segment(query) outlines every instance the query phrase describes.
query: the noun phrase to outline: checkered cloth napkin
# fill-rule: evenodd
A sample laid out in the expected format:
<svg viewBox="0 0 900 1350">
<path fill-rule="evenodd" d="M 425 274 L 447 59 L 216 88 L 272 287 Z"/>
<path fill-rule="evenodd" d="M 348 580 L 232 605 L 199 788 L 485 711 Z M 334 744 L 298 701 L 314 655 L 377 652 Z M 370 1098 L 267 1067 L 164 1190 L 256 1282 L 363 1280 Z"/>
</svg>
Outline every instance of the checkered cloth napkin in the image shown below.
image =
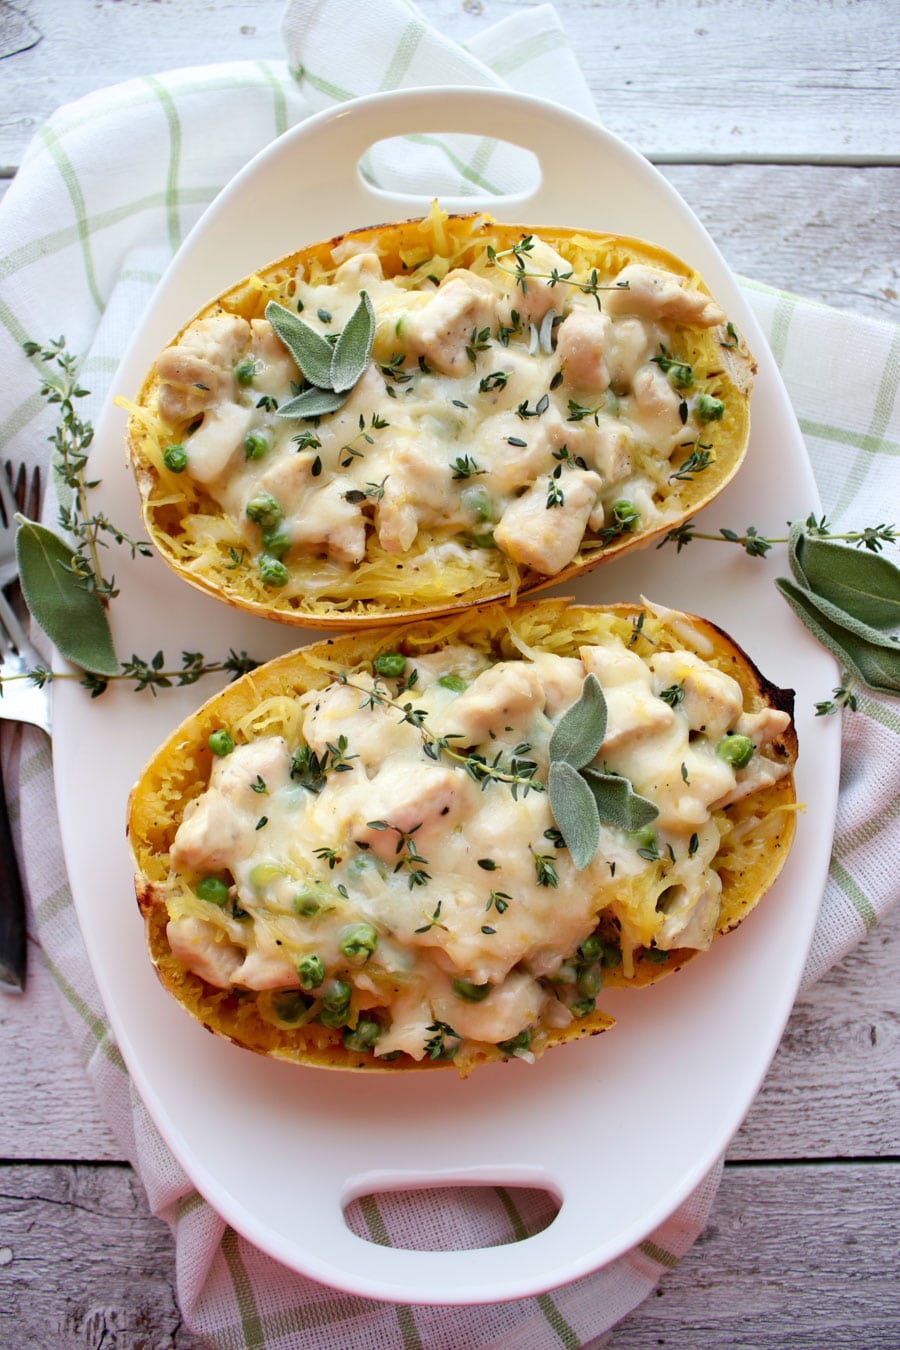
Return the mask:
<svg viewBox="0 0 900 1350">
<path fill-rule="evenodd" d="M 39 394 L 40 362 L 28 363 L 20 344 L 65 335 L 67 347 L 81 356 L 80 380 L 93 391 L 80 410 L 96 421 L 124 347 L 175 248 L 216 193 L 251 156 L 294 123 L 339 101 L 397 87 L 456 84 L 533 91 L 586 115 L 596 116 L 586 84 L 552 7 L 524 9 L 460 47 L 429 26 L 406 0 L 362 6 L 350 0 L 291 0 L 282 25 L 289 61 L 227 64 L 152 75 L 101 91 L 60 109 L 38 132 L 0 208 L 0 454 L 14 460 L 46 460 L 54 418 Z M 385 1346 L 543 1349 L 592 1343 L 638 1304 L 702 1231 L 715 1197 L 720 1167 L 659 1230 L 611 1266 L 545 1296 L 477 1308 L 394 1306 L 345 1295 L 290 1272 L 240 1238 L 197 1194 L 166 1148 L 131 1084 L 96 990 L 73 908 L 54 820 L 50 749 L 41 732 L 3 727 L 5 781 L 19 784 L 11 803 L 30 893 L 32 934 L 43 950 L 92 1082 L 119 1141 L 146 1186 L 151 1208 L 171 1225 L 176 1242 L 178 1294 L 186 1324 L 215 1347 L 315 1345 L 323 1350 Z M 900 503 L 899 333 L 888 326 L 747 283 L 747 295 L 771 343 L 805 436 L 825 509 L 835 528 L 859 528 L 879 521 Z M 900 705 L 862 692 L 857 713 L 844 713 L 843 774 L 832 865 L 804 981 L 809 984 L 863 939 L 897 898 L 896 859 L 900 850 Z M 417 137 L 406 143 L 400 162 L 389 148 L 368 164 L 374 178 L 393 191 L 416 185 L 424 174 L 440 194 L 509 191 L 517 186 L 521 163 L 486 138 L 470 158 L 458 145 Z M 499 1189 L 473 1196 L 449 1190 L 441 1198 L 442 1225 L 461 1246 L 495 1244 L 534 1232 L 549 1216 Z M 414 1245 L 429 1223 L 413 1199 L 384 1197 L 357 1215 L 360 1231 L 380 1242 Z"/>
</svg>

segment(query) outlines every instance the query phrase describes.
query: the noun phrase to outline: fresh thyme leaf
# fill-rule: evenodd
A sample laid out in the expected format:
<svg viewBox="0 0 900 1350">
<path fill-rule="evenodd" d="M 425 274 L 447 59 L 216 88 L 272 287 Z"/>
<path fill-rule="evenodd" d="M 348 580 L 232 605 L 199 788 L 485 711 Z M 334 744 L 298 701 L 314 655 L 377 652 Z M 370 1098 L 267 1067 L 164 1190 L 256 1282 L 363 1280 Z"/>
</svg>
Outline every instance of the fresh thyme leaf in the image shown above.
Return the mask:
<svg viewBox="0 0 900 1350">
<path fill-rule="evenodd" d="M 24 598 L 31 613 L 63 657 L 87 671 L 109 677 L 118 674 L 118 665 L 106 612 L 96 591 L 85 587 L 76 564 L 77 555 L 49 529 L 33 521 L 22 520 L 16 538 L 16 554 Z"/>
<path fill-rule="evenodd" d="M 361 291 L 358 305 L 344 327 L 333 349 L 330 371 L 330 378 L 324 386 L 338 392 L 349 392 L 357 382 L 367 367 L 372 348 L 375 331 L 375 315 L 371 300 L 365 291 Z"/>
<path fill-rule="evenodd" d="M 274 301 L 270 301 L 266 307 L 265 315 L 279 339 L 289 350 L 306 380 L 322 389 L 332 388 L 331 379 L 333 348 L 323 335 L 317 332 L 291 311 Z M 284 405 L 278 409 L 281 416 L 286 415 Z"/>
<path fill-rule="evenodd" d="M 551 762 L 549 773 L 549 798 L 552 813 L 566 841 L 573 863 L 577 870 L 584 870 L 596 854 L 600 837 L 600 816 L 594 796 L 584 776 L 568 761 L 560 759 Z"/>
<path fill-rule="evenodd" d="M 551 761 L 565 761 L 576 770 L 580 769 L 595 757 L 606 735 L 607 713 L 606 700 L 599 682 L 592 673 L 585 677 L 580 697 L 566 712 L 557 724 L 550 739 L 549 750 Z"/>
</svg>

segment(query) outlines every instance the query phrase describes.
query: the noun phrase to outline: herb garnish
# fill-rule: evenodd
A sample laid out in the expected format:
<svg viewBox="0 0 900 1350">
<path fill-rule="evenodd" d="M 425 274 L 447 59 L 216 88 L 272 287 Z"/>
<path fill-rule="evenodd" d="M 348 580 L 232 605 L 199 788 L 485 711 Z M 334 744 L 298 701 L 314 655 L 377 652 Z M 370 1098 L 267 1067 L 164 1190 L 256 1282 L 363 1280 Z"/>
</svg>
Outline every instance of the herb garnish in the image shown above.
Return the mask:
<svg viewBox="0 0 900 1350">
<path fill-rule="evenodd" d="M 573 863 L 578 870 L 583 870 L 593 858 L 599 845 L 601 822 L 632 832 L 641 828 L 657 817 L 658 809 L 651 801 L 635 794 L 629 779 L 588 766 L 598 753 L 606 734 L 608 707 L 597 677 L 590 673 L 585 679 L 580 697 L 559 720 L 550 741 L 549 801 L 553 815 L 566 841 Z"/>
<path fill-rule="evenodd" d="M 374 307 L 366 291 L 361 291 L 358 305 L 334 343 L 311 327 L 290 310 L 274 301 L 267 303 L 265 314 L 276 335 L 292 355 L 304 377 L 307 386 L 277 409 L 277 416 L 285 418 L 315 418 L 335 411 L 342 406 L 368 366 L 375 333 Z"/>
<path fill-rule="evenodd" d="M 29 611 L 63 657 L 79 668 L 78 672 L 55 672 L 39 666 L 16 679 L 27 679 L 40 688 L 59 678 L 78 678 L 94 699 L 104 693 L 111 680 L 134 680 L 136 691 L 188 686 L 208 674 L 226 672 L 235 678 L 259 664 L 245 652 L 230 651 L 225 660 L 207 661 L 200 652 L 182 652 L 180 669 L 167 669 L 162 650 L 148 660 L 135 655 L 121 664 L 116 657 L 106 610 L 118 593 L 114 579 L 103 576 L 99 552 L 111 542 L 126 547 L 132 560 L 153 555 L 149 543 L 132 539 L 101 513 L 90 510 L 88 495 L 99 481 L 87 479 L 88 453 L 94 434 L 91 422 L 80 417 L 75 403 L 89 394 L 77 380 L 77 358 L 67 351 L 64 337 L 42 345 L 29 340 L 22 345 L 26 355 L 51 367 L 43 375 L 40 393 L 47 403 L 59 408 L 59 421 L 50 440 L 53 447 L 52 464 L 60 500 L 59 525 L 76 546 L 39 523 L 21 517 L 16 539 L 17 561 L 23 594 Z"/>
</svg>

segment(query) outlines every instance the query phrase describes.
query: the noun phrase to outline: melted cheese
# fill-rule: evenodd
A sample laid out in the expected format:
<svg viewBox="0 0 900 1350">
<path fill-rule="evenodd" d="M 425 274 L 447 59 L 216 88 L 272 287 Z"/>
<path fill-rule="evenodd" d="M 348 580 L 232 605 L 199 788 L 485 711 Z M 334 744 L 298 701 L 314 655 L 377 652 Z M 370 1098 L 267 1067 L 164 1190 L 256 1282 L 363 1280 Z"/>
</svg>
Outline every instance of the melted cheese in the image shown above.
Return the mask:
<svg viewBox="0 0 900 1350">
<path fill-rule="evenodd" d="M 291 302 L 312 329 L 335 338 L 366 291 L 375 310 L 376 332 L 371 362 L 341 408 L 314 421 L 284 418 L 277 411 L 303 383 L 303 375 L 266 320 L 218 314 L 196 320 L 159 360 L 159 413 L 187 449 L 187 474 L 216 502 L 251 556 L 271 552 L 283 559 L 326 558 L 339 568 L 355 568 L 374 543 L 389 556 L 421 550 L 436 563 L 442 546 L 453 540 L 468 550 L 487 549 L 546 576 L 561 572 L 591 543 L 597 548 L 621 531 L 621 503 L 638 513 L 627 528 L 648 530 L 666 520 L 673 474 L 695 445 L 715 440 L 716 431 L 697 417 L 699 385 L 686 391 L 675 389 L 658 361 L 676 342 L 679 323 L 708 328 L 725 320 L 717 306 L 672 273 L 639 265 L 626 266 L 598 309 L 595 297 L 553 276 L 572 274 L 571 266 L 545 242 L 534 236 L 522 283 L 509 268 L 452 269 L 440 278 L 385 277 L 375 252 L 351 255 L 324 278 L 295 276 Z M 275 498 L 280 518 L 278 544 L 247 516 L 248 504 L 262 492 Z"/>
<path fill-rule="evenodd" d="M 350 993 L 346 1023 L 377 1022 L 376 1056 L 400 1052 L 420 1060 L 441 1036 L 453 1045 L 505 1043 L 586 1015 L 602 976 L 598 962 L 581 951 L 591 935 L 617 933 L 626 962 L 633 948 L 708 947 L 716 931 L 721 883 L 714 862 L 728 824 L 719 807 L 789 771 L 762 753 L 784 715 L 743 714 L 730 677 L 685 650 L 641 658 L 612 633 L 570 658 L 544 652 L 492 663 L 484 653 L 459 643 L 408 661 L 402 676 L 389 679 L 359 669 L 295 699 L 279 698 L 234 729 L 237 746 L 214 763 L 206 789 L 188 805 L 170 851 L 169 942 L 179 960 L 215 987 L 303 992 L 309 1020 L 322 1016 L 329 990 L 342 980 Z M 602 823 L 599 848 L 587 867 L 577 871 L 554 823 L 547 791 L 550 740 L 556 723 L 578 698 L 588 672 L 599 677 L 608 703 L 607 732 L 594 767 L 624 776 L 660 810 L 654 830 L 634 835 Z M 480 782 L 471 769 L 479 759 L 508 771 L 515 760 L 531 762 L 534 788 L 500 781 Z M 749 763 L 739 770 L 717 753 L 718 739 L 727 732 L 750 734 L 755 748 Z M 222 883 L 214 899 L 201 898 L 210 876 Z M 319 963 L 321 978 L 309 982 L 308 963 Z"/>
</svg>

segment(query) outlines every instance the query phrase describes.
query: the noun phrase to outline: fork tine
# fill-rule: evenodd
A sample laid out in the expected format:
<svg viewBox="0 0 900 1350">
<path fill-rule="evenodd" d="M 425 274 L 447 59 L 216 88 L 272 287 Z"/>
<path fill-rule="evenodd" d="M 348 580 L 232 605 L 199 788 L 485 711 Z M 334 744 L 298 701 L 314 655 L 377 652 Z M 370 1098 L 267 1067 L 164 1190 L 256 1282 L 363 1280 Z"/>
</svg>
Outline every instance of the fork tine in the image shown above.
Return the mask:
<svg viewBox="0 0 900 1350">
<path fill-rule="evenodd" d="M 6 473 L 0 473 L 0 513 L 4 527 L 11 527 L 16 513 L 16 504 L 12 493 L 10 480 Z"/>
<path fill-rule="evenodd" d="M 13 649 L 20 652 L 28 646 L 27 638 L 15 613 L 1 590 L 0 591 L 0 644 L 7 650 Z"/>
</svg>

